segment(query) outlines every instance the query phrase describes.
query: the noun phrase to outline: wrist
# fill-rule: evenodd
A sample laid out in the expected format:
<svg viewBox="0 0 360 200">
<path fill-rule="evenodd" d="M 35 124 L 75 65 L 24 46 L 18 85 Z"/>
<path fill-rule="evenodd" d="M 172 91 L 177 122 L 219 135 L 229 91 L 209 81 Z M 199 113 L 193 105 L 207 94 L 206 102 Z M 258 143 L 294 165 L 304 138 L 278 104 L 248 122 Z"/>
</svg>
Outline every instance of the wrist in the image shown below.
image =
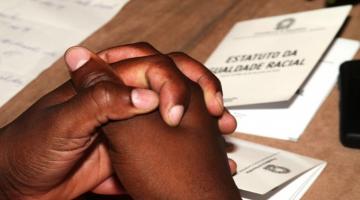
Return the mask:
<svg viewBox="0 0 360 200">
<path fill-rule="evenodd" d="M 6 155 L 7 153 L 6 148 L 5 136 L 5 128 L 1 128 L 0 131 L 0 196 L 5 199 L 7 200 L 10 199 L 14 199 L 12 194 L 9 193 L 11 184 L 9 184 L 7 177 L 6 179 L 7 168 L 8 170 L 7 163 Z"/>
<path fill-rule="evenodd" d="M 27 195 L 16 186 L 13 179 L 9 178 L 10 177 L 7 173 L 7 172 L 4 173 L 5 170 L 7 170 L 7 169 L 3 170 L 0 169 L 1 170 L 0 175 L 0 195 L 1 199 L 8 200 L 41 200 L 45 198 L 39 198 L 34 196 L 28 195 Z"/>
<path fill-rule="evenodd" d="M 1 128 L 0 131 L 0 196 L 5 199 L 19 199 L 12 188 L 13 188 L 13 184 L 10 183 L 8 176 L 8 172 L 9 166 L 8 168 L 7 151 L 7 144 L 6 139 L 5 128 Z"/>
<path fill-rule="evenodd" d="M 14 148 L 9 148 L 10 144 L 9 139 L 8 128 L 5 127 L 0 129 L 0 197 L 1 197 L 6 200 L 14 200 L 12 199 L 19 200 L 30 200 L 34 198 L 32 198 L 26 197 L 19 189 L 17 186 L 16 181 L 13 177 L 11 172 L 14 168 L 10 165 L 9 156 L 9 149 L 13 149 Z"/>
</svg>

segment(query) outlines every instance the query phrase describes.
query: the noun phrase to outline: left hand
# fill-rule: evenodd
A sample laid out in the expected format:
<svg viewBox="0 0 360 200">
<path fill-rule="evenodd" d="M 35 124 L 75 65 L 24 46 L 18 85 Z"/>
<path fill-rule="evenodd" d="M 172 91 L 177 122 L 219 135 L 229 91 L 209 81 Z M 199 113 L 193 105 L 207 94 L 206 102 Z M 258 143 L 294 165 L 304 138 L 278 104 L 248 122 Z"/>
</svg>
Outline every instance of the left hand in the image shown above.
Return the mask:
<svg viewBox="0 0 360 200">
<path fill-rule="evenodd" d="M 184 81 L 184 75 L 200 85 L 202 89 L 208 111 L 213 115 L 218 117 L 218 127 L 223 134 L 228 134 L 233 132 L 236 127 L 236 122 L 234 118 L 223 106 L 222 101 L 219 100 L 219 93 L 221 93 L 221 86 L 219 81 L 207 68 L 197 61 L 183 53 L 171 53 L 167 55 L 162 54 L 152 46 L 146 43 L 135 43 L 111 48 L 100 52 L 97 55 L 107 63 L 111 65 L 115 73 L 126 85 L 139 88 L 149 88 L 155 91 L 159 94 L 160 102 L 160 112 L 164 120 L 168 125 L 175 126 L 180 122 L 181 117 L 175 117 L 178 119 L 176 123 L 172 123 L 167 114 L 171 107 L 175 105 L 184 105 L 185 109 L 188 105 L 188 96 L 190 90 L 182 87 L 187 84 Z M 111 176 L 92 191 L 101 194 L 114 194 L 122 190 L 117 181 L 116 177 Z M 233 160 L 229 159 L 230 168 L 232 173 L 236 173 L 236 164 Z"/>
<path fill-rule="evenodd" d="M 184 117 L 179 126 L 174 128 L 167 125 L 161 119 L 159 112 L 154 112 L 124 121 L 112 121 L 102 127 L 108 142 L 111 161 L 116 173 L 130 194 L 136 199 L 217 199 L 221 198 L 228 199 L 240 199 L 238 190 L 232 180 L 224 149 L 222 149 L 220 132 L 215 118 L 207 112 L 200 88 L 193 82 L 187 79 L 182 79 L 190 85 L 191 99 L 188 110 L 184 113 Z M 90 67 L 84 66 L 71 73 L 75 87 L 81 92 L 81 86 L 86 86 L 88 75 L 95 71 Z M 105 66 L 99 66 L 96 73 L 104 75 L 108 73 L 110 77 L 114 76 L 109 67 Z M 101 84 L 111 82 L 111 78 L 96 78 Z M 131 64 L 126 66 L 131 68 Z"/>
<path fill-rule="evenodd" d="M 139 114 L 147 113 L 157 108 L 159 102 L 157 94 L 151 90 L 131 88 L 123 85 L 116 75 L 109 73 L 104 73 L 99 76 L 94 76 L 97 72 L 101 72 L 100 60 L 89 58 L 85 65 L 87 69 L 91 69 L 91 73 L 86 74 L 80 87 L 82 92 L 76 93 L 71 84 L 67 83 L 43 97 L 13 122 L 0 130 L 0 196 L 5 199 L 73 199 L 82 194 L 91 190 L 110 176 L 112 171 L 106 145 L 103 141 L 102 134 L 98 133 L 98 128 L 110 120 L 124 120 Z M 80 63 L 77 62 L 69 65 L 71 70 Z M 97 82 L 101 79 L 109 82 Z M 111 72 L 111 68 L 106 68 Z"/>
<path fill-rule="evenodd" d="M 30 162 L 17 170 L 17 173 L 26 174 L 26 176 L 20 178 L 15 182 L 20 182 L 21 188 L 32 193 L 42 193 L 49 198 L 49 193 L 45 192 L 47 188 L 56 187 L 56 194 L 74 197 L 92 189 L 96 192 L 106 194 L 112 194 L 121 192 L 117 186 L 116 180 L 111 177 L 112 171 L 110 162 L 107 155 L 106 144 L 101 141 L 94 140 L 98 134 L 89 132 L 88 133 L 90 141 L 85 146 L 81 143 L 77 142 L 62 142 L 62 147 L 65 144 L 69 145 L 78 152 L 74 157 L 70 159 L 73 163 L 87 154 L 77 166 L 69 177 L 65 177 L 64 171 L 61 170 L 57 171 L 47 171 L 48 167 L 40 173 L 24 173 L 23 169 L 35 169 L 40 166 L 47 166 L 48 162 L 43 158 L 51 158 L 50 154 L 40 153 L 48 147 L 52 146 L 51 142 L 55 133 L 56 128 L 61 128 L 65 135 L 81 132 L 82 128 L 79 124 L 83 124 L 70 119 L 76 118 L 77 114 L 83 113 L 81 110 L 82 106 L 74 107 L 70 113 L 75 113 L 65 117 L 60 117 L 59 113 L 54 112 L 54 107 L 60 108 L 63 104 L 71 106 L 70 101 L 76 94 L 72 85 L 68 82 L 43 98 L 19 118 L 5 128 L 1 130 L 0 140 L 2 151 L 2 155 L 0 155 L 0 161 L 7 160 L 4 162 L 0 163 L 0 168 L 5 169 L 9 169 L 9 167 L 4 167 L 4 163 L 11 164 L 13 171 L 19 162 L 28 163 L 20 159 L 25 159 Z M 125 76 L 129 76 L 129 72 L 136 72 L 141 83 L 152 83 L 149 85 L 142 85 L 144 88 L 149 87 L 160 93 L 160 105 L 163 109 L 162 116 L 171 125 L 175 125 L 180 122 L 182 116 L 174 117 L 179 120 L 172 121 L 166 111 L 169 106 L 180 103 L 184 105 L 184 110 L 188 103 L 185 97 L 190 95 L 186 90 L 186 88 L 181 80 L 182 74 L 176 71 L 177 69 L 167 58 L 161 55 L 155 55 L 152 57 L 142 57 L 126 58 L 114 64 L 114 69 L 118 79 Z M 73 69 L 74 65 L 70 62 L 78 62 L 87 56 L 97 63 L 95 66 L 107 65 L 95 55 L 85 51 L 85 54 L 76 54 L 82 51 L 71 49 L 66 54 L 68 66 Z M 95 71 L 91 73 L 85 81 L 85 85 L 90 83 L 94 84 L 100 79 L 105 77 Z M 43 180 L 43 176 L 50 172 L 51 177 L 58 177 L 59 180 L 46 181 L 46 184 L 51 184 L 44 186 L 45 182 L 35 182 L 38 180 Z M 223 127 L 229 127 L 224 132 L 228 132 L 231 128 L 231 123 L 235 128 L 232 117 L 222 117 L 223 121 L 227 121 Z M 123 46 L 129 49 L 128 54 L 134 56 L 132 50 L 138 49 L 131 45 Z M 152 76 L 145 76 L 146 73 L 150 73 L 151 70 L 158 72 L 155 80 Z M 6 149 L 15 149 L 19 147 L 17 151 L 13 151 L 13 153 L 5 155 Z M 149 67 L 144 68 L 144 63 L 153 64 Z M 85 179 L 88 181 L 79 184 L 79 180 Z M 120 69 L 132 69 L 125 73 Z M 155 87 L 167 83 L 167 87 Z M 37 184 L 43 185 L 40 188 L 34 189 Z M 46 155 L 45 157 L 39 156 L 34 152 Z M 41 142 L 44 138 L 48 138 L 47 142 Z M 99 168 L 98 174 L 92 173 Z M 125 116 L 132 116 L 140 111 L 131 114 Z M 76 128 L 70 124 L 78 124 Z M 203 85 L 209 85 L 210 80 Z M 65 124 L 70 125 L 67 130 Z M 35 131 L 40 134 L 34 135 Z M 0 170 L 4 173 L 7 170 Z M 147 102 L 142 102 L 143 106 Z M 24 124 L 29 126 L 24 128 Z M 32 144 L 30 141 L 36 141 Z M 142 110 L 145 112 L 150 110 Z M 52 174 L 58 172 L 57 175 Z M 31 183 L 31 187 L 27 184 Z"/>
<path fill-rule="evenodd" d="M 117 68 L 115 70 L 117 74 L 124 82 L 127 85 L 135 87 L 142 87 L 154 89 L 154 85 L 163 82 L 166 78 L 168 81 L 168 87 L 163 90 L 166 90 L 176 89 L 181 92 L 176 86 L 177 82 L 171 79 L 173 75 L 168 73 L 170 70 L 176 73 L 179 71 L 192 81 L 197 83 L 201 88 L 203 92 L 206 106 L 210 114 L 219 118 L 218 122 L 220 130 L 223 134 L 229 134 L 235 131 L 236 125 L 236 120 L 223 105 L 223 101 L 221 83 L 214 74 L 198 61 L 181 52 L 177 52 L 166 54 L 161 53 L 148 43 L 141 42 L 139 43 L 130 44 L 115 47 L 104 50 L 98 53 L 98 56 L 107 63 Z M 172 124 L 167 116 L 166 112 L 168 108 L 175 104 L 180 98 L 176 91 L 177 90 L 160 92 L 160 112 L 165 122 L 170 125 Z M 132 62 L 135 57 L 143 60 L 147 59 L 147 63 L 139 60 L 138 64 L 141 64 L 140 70 L 138 65 L 126 68 L 116 66 L 120 64 Z M 159 73 L 163 76 L 161 77 L 156 73 Z"/>
<path fill-rule="evenodd" d="M 178 74 L 178 70 L 188 78 L 198 84 L 201 88 L 204 95 L 204 99 L 209 113 L 218 118 L 218 126 L 222 134 L 229 134 L 235 131 L 236 125 L 236 120 L 223 105 L 222 94 L 222 90 L 220 82 L 206 67 L 199 62 L 184 53 L 178 52 L 166 54 L 161 53 L 148 43 L 141 42 L 139 43 L 129 44 L 110 48 L 102 51 L 97 54 L 100 58 L 113 67 L 116 73 L 126 85 L 143 88 L 149 88 L 154 90 L 159 93 L 160 99 L 160 112 L 165 122 L 169 125 L 174 126 L 181 122 L 179 120 L 173 125 L 169 119 L 166 111 L 173 105 L 178 104 L 176 102 L 181 102 L 181 87 L 179 87 L 177 79 L 174 80 L 174 74 Z M 115 177 L 111 177 L 106 181 L 95 188 L 93 192 L 100 193 L 104 193 L 104 191 L 111 192 L 105 188 L 119 188 L 119 186 L 114 186 Z M 233 160 L 229 159 L 229 165 L 233 175 L 236 171 L 236 164 Z M 159 85 L 167 83 L 167 87 L 162 88 L 162 90 L 158 89 Z M 186 107 L 189 102 L 184 102 Z M 120 67 L 126 64 L 127 67 Z"/>
</svg>

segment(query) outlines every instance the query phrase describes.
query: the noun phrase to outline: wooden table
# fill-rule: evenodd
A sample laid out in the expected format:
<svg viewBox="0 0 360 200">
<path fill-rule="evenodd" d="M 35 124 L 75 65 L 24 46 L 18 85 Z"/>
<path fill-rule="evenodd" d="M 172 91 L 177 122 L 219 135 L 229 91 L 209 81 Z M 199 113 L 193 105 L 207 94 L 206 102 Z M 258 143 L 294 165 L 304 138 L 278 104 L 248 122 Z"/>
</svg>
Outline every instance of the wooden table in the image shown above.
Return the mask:
<svg viewBox="0 0 360 200">
<path fill-rule="evenodd" d="M 116 45 L 141 41 L 148 41 L 163 52 L 183 51 L 201 61 L 205 61 L 210 54 L 234 24 L 239 21 L 256 18 L 310 10 L 324 7 L 324 0 L 308 1 L 300 0 L 193 0 L 133 0 L 110 22 L 84 41 L 83 45 L 95 51 Z M 301 138 L 298 142 L 283 141 L 240 134 L 240 138 L 302 154 L 327 161 L 328 165 L 325 170 L 305 195 L 303 199 L 344 199 L 355 200 L 360 199 L 360 151 L 343 147 L 339 142 L 338 135 L 339 124 L 338 107 L 339 93 L 336 87 L 321 107 Z M 68 79 L 68 74 L 61 59 L 30 84 L 7 104 L 0 109 L 0 126 L 7 124 L 22 112 L 40 97 Z M 360 6 L 358 5 L 352 11 L 350 20 L 340 36 L 347 38 L 360 40 Z M 359 52 L 356 58 L 360 58 Z"/>
</svg>

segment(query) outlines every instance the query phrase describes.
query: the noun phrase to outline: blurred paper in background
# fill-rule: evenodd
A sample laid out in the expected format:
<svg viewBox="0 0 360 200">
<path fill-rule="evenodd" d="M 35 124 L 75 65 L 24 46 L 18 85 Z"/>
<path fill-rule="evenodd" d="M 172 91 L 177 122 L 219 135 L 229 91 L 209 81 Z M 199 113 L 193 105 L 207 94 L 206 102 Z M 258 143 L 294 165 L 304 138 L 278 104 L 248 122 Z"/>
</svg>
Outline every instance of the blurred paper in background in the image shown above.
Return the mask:
<svg viewBox="0 0 360 200">
<path fill-rule="evenodd" d="M 12 0 L 10 1 L 0 1 L 0 89 L 2 93 L 0 97 L 0 107 L 4 104 L 44 70 L 64 54 L 64 51 L 68 48 L 79 43 L 113 17 L 129 0 L 27 0 Z"/>
</svg>

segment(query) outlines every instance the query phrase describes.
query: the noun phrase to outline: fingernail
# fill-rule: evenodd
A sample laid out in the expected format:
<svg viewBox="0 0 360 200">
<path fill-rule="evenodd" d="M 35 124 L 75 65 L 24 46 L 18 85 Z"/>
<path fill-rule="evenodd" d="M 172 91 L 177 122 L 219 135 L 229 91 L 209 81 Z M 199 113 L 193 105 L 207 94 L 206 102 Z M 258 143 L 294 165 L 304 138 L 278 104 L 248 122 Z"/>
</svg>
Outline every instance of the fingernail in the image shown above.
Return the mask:
<svg viewBox="0 0 360 200">
<path fill-rule="evenodd" d="M 237 163 L 233 160 L 229 159 L 228 162 L 231 174 L 234 175 L 236 174 L 237 170 Z"/>
<path fill-rule="evenodd" d="M 179 124 L 184 112 L 184 106 L 180 105 L 176 105 L 171 108 L 170 107 L 169 113 L 168 113 L 171 125 L 175 126 Z"/>
<path fill-rule="evenodd" d="M 70 71 L 75 71 L 81 67 L 87 62 L 90 60 L 90 53 L 87 49 L 80 47 L 72 47 L 66 52 L 65 59 L 67 64 Z"/>
<path fill-rule="evenodd" d="M 134 106 L 140 109 L 145 110 L 150 110 L 155 109 L 158 105 L 159 104 L 159 100 L 158 96 L 154 91 L 146 89 L 133 89 L 131 93 L 131 99 Z"/>
<path fill-rule="evenodd" d="M 215 96 L 218 103 L 221 108 L 224 106 L 223 103 L 223 96 L 221 92 L 217 92 Z"/>
</svg>

